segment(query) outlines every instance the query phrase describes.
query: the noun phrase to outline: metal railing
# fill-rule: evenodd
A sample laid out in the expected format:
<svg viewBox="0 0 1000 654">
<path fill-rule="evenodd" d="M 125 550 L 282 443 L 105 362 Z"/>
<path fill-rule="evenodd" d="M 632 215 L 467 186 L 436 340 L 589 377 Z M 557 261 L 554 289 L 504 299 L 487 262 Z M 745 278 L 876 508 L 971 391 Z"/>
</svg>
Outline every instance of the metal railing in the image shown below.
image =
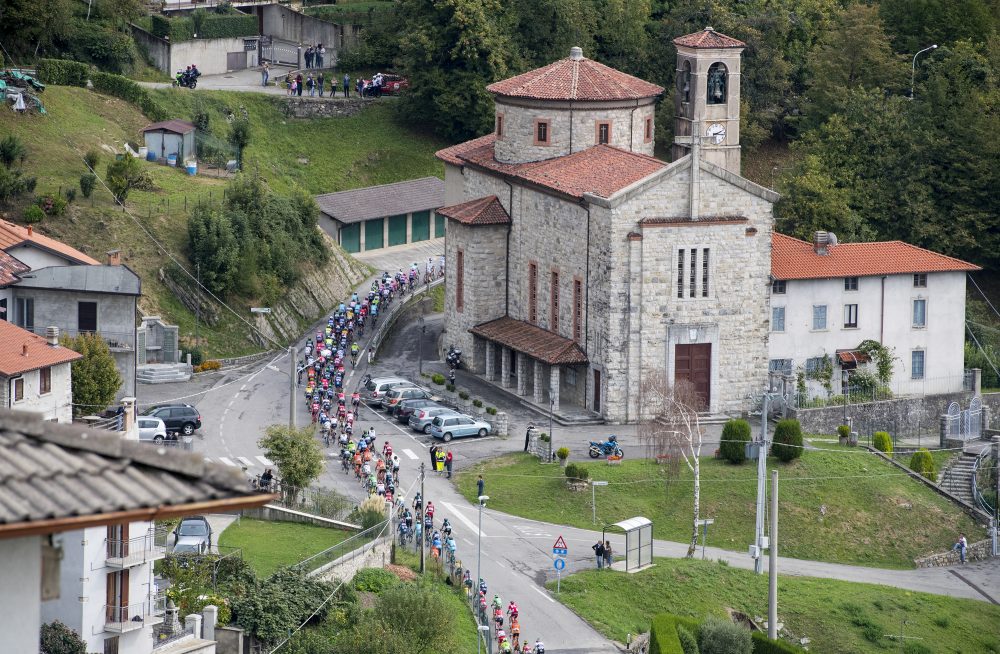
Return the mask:
<svg viewBox="0 0 1000 654">
<path fill-rule="evenodd" d="M 947 394 L 970 390 L 972 386 L 971 371 L 961 375 L 945 376 L 925 379 L 894 381 L 888 384 L 878 384 L 870 386 L 849 385 L 846 393 L 842 392 L 842 385 L 835 379 L 833 383 L 834 392 L 829 394 L 824 391 L 803 393 L 795 392 L 788 393 L 786 397 L 789 407 L 800 409 L 818 408 L 848 404 L 858 404 L 918 396 Z"/>
<path fill-rule="evenodd" d="M 84 334 L 95 334 L 101 337 L 108 345 L 112 351 L 132 351 L 136 338 L 136 332 L 127 332 L 103 330 L 80 330 L 76 329 L 60 328 L 60 337 L 64 336 L 75 337 Z M 38 335 L 42 336 L 46 336 L 46 328 L 36 326 L 29 330 Z"/>
<path fill-rule="evenodd" d="M 981 469 L 985 469 L 984 465 L 988 465 L 988 461 L 991 456 L 991 447 L 986 447 L 977 457 L 973 465 L 970 479 L 971 489 L 971 493 L 976 507 L 980 508 L 988 514 L 992 516 L 996 516 L 996 509 L 983 495 L 979 489 L 978 480 L 978 476 Z M 996 500 L 1000 500 L 999 496 Z"/>
<path fill-rule="evenodd" d="M 163 620 L 166 604 L 166 595 L 161 594 L 149 596 L 146 600 L 125 606 L 117 605 L 104 605 L 105 619 L 105 630 L 114 633 L 124 633 L 142 628 L 147 625 L 160 624 Z"/>
<path fill-rule="evenodd" d="M 351 560 L 365 553 L 385 536 L 382 532 L 388 529 L 389 521 L 387 520 L 358 533 L 337 544 L 303 560 L 292 566 L 311 573 L 326 565 L 344 557 Z"/>
<path fill-rule="evenodd" d="M 145 535 L 125 540 L 117 539 L 106 539 L 106 564 L 113 568 L 125 568 L 164 558 L 166 554 L 167 529 L 155 527 L 148 531 Z"/>
<path fill-rule="evenodd" d="M 335 491 L 320 487 L 316 488 L 311 487 L 299 488 L 276 480 L 271 490 L 279 496 L 268 504 L 284 508 L 299 511 L 334 520 L 343 521 L 354 508 L 354 502 L 349 498 Z"/>
</svg>

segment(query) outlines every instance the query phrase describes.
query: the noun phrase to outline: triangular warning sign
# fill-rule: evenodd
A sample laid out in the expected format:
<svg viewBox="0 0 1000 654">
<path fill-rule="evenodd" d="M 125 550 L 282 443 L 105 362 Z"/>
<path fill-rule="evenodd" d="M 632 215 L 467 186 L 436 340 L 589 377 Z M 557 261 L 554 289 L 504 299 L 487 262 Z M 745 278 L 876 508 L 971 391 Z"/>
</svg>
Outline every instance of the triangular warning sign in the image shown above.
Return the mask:
<svg viewBox="0 0 1000 654">
<path fill-rule="evenodd" d="M 552 549 L 568 549 L 567 545 L 563 537 L 560 535 L 557 539 Z"/>
</svg>

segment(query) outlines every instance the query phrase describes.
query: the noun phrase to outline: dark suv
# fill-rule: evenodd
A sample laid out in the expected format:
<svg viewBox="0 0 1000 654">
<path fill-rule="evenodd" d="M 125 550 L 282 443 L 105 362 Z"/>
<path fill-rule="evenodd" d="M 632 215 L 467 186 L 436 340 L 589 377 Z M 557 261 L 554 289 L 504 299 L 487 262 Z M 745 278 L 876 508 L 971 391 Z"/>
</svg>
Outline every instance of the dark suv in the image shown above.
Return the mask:
<svg viewBox="0 0 1000 654">
<path fill-rule="evenodd" d="M 168 433 L 175 433 L 179 432 L 185 435 L 190 435 L 197 429 L 201 429 L 202 423 L 200 414 L 196 408 L 187 404 L 171 404 L 152 407 L 145 411 L 143 415 L 153 416 L 161 419 L 164 423 Z"/>
</svg>

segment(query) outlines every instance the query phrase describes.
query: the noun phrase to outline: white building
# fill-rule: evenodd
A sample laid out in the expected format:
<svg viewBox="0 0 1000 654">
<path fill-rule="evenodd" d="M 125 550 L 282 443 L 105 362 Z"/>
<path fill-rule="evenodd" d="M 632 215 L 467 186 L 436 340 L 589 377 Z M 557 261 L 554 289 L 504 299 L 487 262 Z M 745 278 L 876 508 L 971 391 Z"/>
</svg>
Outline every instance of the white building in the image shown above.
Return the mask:
<svg viewBox="0 0 1000 654">
<path fill-rule="evenodd" d="M 803 371 L 809 377 L 827 361 L 832 362 L 832 392 L 840 395 L 845 374 L 869 364 L 867 355 L 857 349 L 864 340 L 874 340 L 891 349 L 895 358 L 890 388 L 894 394 L 929 394 L 961 391 L 963 384 L 966 274 L 980 267 L 899 241 L 835 244 L 826 232 L 817 232 L 813 244 L 780 234 L 773 235 L 770 333 L 769 346 L 770 370 L 796 374 Z M 825 396 L 825 390 L 814 378 L 806 382 L 811 395 Z"/>
<path fill-rule="evenodd" d="M 30 411 L 38 414 L 46 420 L 64 423 L 72 422 L 71 362 L 80 359 L 81 355 L 58 344 L 58 329 L 49 340 L 0 319 L 0 407 L 20 411 Z"/>
</svg>

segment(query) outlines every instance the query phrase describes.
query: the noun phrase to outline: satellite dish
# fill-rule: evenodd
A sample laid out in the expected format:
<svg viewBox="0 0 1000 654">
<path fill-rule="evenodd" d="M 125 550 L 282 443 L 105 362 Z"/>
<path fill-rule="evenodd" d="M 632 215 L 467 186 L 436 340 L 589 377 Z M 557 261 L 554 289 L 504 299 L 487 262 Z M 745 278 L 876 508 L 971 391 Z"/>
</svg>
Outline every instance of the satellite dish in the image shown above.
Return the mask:
<svg viewBox="0 0 1000 654">
<path fill-rule="evenodd" d="M 836 246 L 838 244 L 838 240 L 834 232 L 829 232 L 828 235 L 828 245 L 832 247 L 832 246 Z"/>
</svg>

